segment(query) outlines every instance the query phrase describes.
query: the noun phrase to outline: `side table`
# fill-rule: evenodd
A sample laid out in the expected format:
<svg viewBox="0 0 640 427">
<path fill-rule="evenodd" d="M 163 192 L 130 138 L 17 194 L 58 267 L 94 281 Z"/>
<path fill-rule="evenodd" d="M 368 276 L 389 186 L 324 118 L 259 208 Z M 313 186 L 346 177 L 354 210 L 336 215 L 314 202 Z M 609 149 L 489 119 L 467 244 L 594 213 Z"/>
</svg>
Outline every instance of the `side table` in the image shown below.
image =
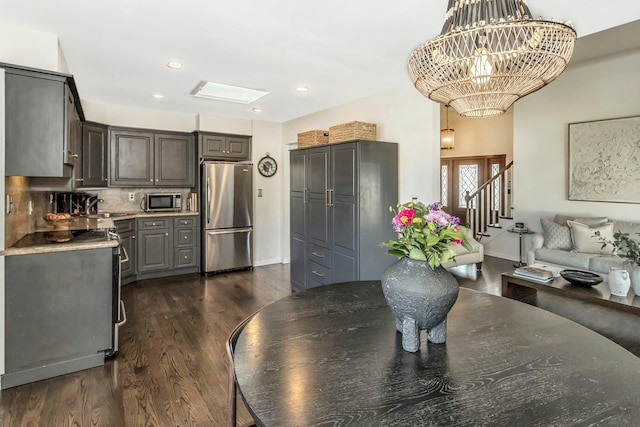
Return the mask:
<svg viewBox="0 0 640 427">
<path fill-rule="evenodd" d="M 523 236 L 526 234 L 533 234 L 535 233 L 527 228 L 509 228 L 507 231 L 514 233 L 518 233 L 519 237 L 519 259 L 517 264 L 514 264 L 514 267 L 519 268 L 517 267 L 527 266 L 526 262 L 522 262 L 523 256 L 524 241 Z"/>
</svg>

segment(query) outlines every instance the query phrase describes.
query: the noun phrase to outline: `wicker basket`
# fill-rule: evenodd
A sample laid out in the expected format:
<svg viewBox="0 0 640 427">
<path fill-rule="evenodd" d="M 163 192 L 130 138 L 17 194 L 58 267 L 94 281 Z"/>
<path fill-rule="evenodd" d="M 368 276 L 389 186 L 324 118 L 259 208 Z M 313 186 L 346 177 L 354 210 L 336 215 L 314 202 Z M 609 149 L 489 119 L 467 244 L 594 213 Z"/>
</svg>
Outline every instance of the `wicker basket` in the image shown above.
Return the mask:
<svg viewBox="0 0 640 427">
<path fill-rule="evenodd" d="M 299 148 L 318 145 L 321 145 L 329 143 L 329 131 L 323 130 L 314 130 L 305 132 L 297 134 L 297 143 Z"/>
<path fill-rule="evenodd" d="M 330 127 L 329 136 L 329 143 L 333 143 L 358 139 L 369 140 L 376 140 L 377 136 L 377 128 L 376 124 L 354 121 L 351 122 L 333 126 Z"/>
</svg>

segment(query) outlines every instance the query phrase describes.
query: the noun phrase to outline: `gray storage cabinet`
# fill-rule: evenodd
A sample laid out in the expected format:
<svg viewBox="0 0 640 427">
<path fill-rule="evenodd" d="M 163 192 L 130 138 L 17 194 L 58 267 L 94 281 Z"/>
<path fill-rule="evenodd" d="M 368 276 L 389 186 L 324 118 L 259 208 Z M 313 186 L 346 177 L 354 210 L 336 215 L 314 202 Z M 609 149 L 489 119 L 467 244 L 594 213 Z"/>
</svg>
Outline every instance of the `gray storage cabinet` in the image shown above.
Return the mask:
<svg viewBox="0 0 640 427">
<path fill-rule="evenodd" d="M 358 140 L 290 151 L 291 168 L 290 221 L 291 281 L 293 290 L 301 290 L 326 284 L 357 280 L 378 280 L 381 274 L 396 259 L 378 244 L 397 236 L 392 229 L 389 207 L 398 204 L 398 156 L 397 143 Z"/>
<path fill-rule="evenodd" d="M 2 388 L 11 387 L 104 364 L 104 350 L 110 349 L 113 329 L 112 308 L 112 247 L 97 249 L 10 256 L 5 258 L 5 372 L 2 376 Z"/>
<path fill-rule="evenodd" d="M 199 148 L 199 158 L 207 159 L 234 160 L 251 160 L 251 137 L 247 136 L 242 136 L 197 132 Z"/>
<path fill-rule="evenodd" d="M 82 126 L 82 176 L 80 186 L 85 187 L 106 187 L 108 183 L 108 127 L 102 124 L 85 122 Z"/>
<path fill-rule="evenodd" d="M 80 166 L 81 122 L 84 118 L 74 81 L 71 75 L 4 64 L 0 64 L 5 70 L 5 110 L 6 176 L 52 177 L 71 178 L 74 166 Z M 80 175 L 79 169 L 75 174 Z"/>
<path fill-rule="evenodd" d="M 151 130 L 112 128 L 110 132 L 110 168 L 109 187 L 193 187 L 195 174 L 195 146 L 193 134 L 173 133 L 157 133 Z"/>
</svg>

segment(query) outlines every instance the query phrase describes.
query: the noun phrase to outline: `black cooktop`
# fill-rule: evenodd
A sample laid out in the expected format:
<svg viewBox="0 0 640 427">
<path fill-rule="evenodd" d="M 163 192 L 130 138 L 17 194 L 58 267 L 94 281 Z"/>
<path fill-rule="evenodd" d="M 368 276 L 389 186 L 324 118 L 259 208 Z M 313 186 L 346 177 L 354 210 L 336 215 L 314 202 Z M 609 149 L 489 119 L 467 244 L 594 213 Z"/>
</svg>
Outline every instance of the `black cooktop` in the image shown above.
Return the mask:
<svg viewBox="0 0 640 427">
<path fill-rule="evenodd" d="M 14 248 L 24 248 L 54 244 L 58 245 L 68 243 L 77 243 L 96 242 L 110 240 L 106 230 L 51 230 L 53 231 L 37 232 L 25 236 L 13 245 Z"/>
</svg>

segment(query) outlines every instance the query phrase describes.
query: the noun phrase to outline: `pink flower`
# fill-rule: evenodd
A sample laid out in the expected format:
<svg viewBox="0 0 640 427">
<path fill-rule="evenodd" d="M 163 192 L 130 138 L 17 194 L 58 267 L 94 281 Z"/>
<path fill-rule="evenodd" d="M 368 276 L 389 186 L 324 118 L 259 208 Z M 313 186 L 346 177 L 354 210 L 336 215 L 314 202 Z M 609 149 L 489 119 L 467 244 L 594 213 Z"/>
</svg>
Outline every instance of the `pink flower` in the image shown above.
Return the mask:
<svg viewBox="0 0 640 427">
<path fill-rule="evenodd" d="M 394 231 L 399 232 L 404 228 L 412 224 L 412 220 L 414 213 L 414 209 L 403 209 L 395 216 L 392 222 L 394 226 Z"/>
<path fill-rule="evenodd" d="M 453 241 L 453 242 L 457 244 L 461 244 L 462 242 L 462 240 L 460 239 L 455 238 L 451 240 Z"/>
</svg>

